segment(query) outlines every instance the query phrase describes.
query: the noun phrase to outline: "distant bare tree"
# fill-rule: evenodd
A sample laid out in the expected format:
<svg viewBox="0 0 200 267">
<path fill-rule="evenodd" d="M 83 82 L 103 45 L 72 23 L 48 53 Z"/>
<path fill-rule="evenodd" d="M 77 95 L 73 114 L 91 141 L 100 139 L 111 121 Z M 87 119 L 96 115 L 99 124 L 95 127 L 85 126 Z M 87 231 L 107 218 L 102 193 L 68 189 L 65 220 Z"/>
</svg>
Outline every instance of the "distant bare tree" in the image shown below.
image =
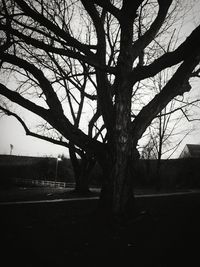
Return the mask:
<svg viewBox="0 0 200 267">
<path fill-rule="evenodd" d="M 173 155 L 180 145 L 184 140 L 193 130 L 191 126 L 187 122 L 186 118 L 191 117 L 192 112 L 191 112 L 194 108 L 199 108 L 200 100 L 198 99 L 184 99 L 184 97 L 177 97 L 172 100 L 157 116 L 152 122 L 148 128 L 149 134 L 147 133 L 147 141 L 142 151 L 142 158 L 149 159 L 157 159 L 156 176 L 156 187 L 159 191 L 161 185 L 160 182 L 160 174 L 161 160 L 164 156 L 165 158 L 169 158 Z M 152 86 L 149 84 L 150 89 L 156 93 L 160 93 L 163 87 L 167 82 L 171 78 L 167 69 L 165 71 L 152 78 L 151 79 Z"/>
<path fill-rule="evenodd" d="M 11 143 L 10 145 L 10 155 L 12 155 L 12 152 L 14 147 Z"/>
</svg>

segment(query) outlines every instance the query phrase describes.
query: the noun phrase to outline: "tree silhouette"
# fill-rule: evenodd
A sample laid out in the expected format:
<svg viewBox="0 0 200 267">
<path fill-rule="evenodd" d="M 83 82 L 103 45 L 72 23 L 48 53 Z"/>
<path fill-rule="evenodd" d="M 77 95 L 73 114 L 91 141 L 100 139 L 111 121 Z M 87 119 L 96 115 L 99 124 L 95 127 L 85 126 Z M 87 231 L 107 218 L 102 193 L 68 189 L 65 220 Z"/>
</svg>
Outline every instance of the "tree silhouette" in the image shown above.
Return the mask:
<svg viewBox="0 0 200 267">
<path fill-rule="evenodd" d="M 12 150 L 13 152 L 14 147 L 11 143 L 10 146 L 10 155 L 12 155 Z"/>
<path fill-rule="evenodd" d="M 1 45 L 0 56 L 2 73 L 17 83 L 0 83 L 0 94 L 5 98 L 42 118 L 49 132 L 53 128 L 61 139 L 39 133 L 33 133 L 19 114 L 15 114 L 26 129 L 27 133 L 68 147 L 72 144 L 77 151 L 83 151 L 99 162 L 103 171 L 102 189 L 100 205 L 103 211 L 115 218 L 129 218 L 132 214 L 134 204 L 133 183 L 136 173 L 134 169 L 139 156 L 137 149 L 138 142 L 151 122 L 165 107 L 172 99 L 191 90 L 191 77 L 199 75 L 200 43 L 199 37 L 200 27 L 196 27 L 190 35 L 175 46 L 169 45 L 171 38 L 178 33 L 174 24 L 174 18 L 178 13 L 174 12 L 177 1 L 168 0 L 146 1 L 115 1 L 93 0 L 48 1 L 2 0 L 0 17 Z M 138 85 L 166 69 L 175 66 L 170 79 L 161 89 L 159 93 L 153 94 L 150 100 L 135 113 L 138 98 L 144 97 Z M 69 110 L 71 106 L 75 107 L 76 113 L 81 103 L 81 95 L 84 95 L 83 105 L 85 109 L 81 111 L 82 120 L 78 125 Z M 9 115 L 16 113 L 2 106 L 2 110 Z M 89 105 L 95 113 L 90 112 L 85 115 L 88 110 Z"/>
</svg>

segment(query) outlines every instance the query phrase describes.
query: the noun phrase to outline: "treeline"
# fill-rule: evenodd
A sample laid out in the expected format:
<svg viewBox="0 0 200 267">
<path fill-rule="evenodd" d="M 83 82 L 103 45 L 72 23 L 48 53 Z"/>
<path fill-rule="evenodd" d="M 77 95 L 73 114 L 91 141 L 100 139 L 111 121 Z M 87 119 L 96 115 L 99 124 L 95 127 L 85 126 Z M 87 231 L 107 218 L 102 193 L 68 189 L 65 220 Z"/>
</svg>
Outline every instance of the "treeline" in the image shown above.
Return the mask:
<svg viewBox="0 0 200 267">
<path fill-rule="evenodd" d="M 73 172 L 70 160 L 66 158 L 62 158 L 62 161 L 57 162 L 57 158 L 45 157 L 32 157 L 18 156 L 0 155 L 0 164 L 1 180 L 11 180 L 14 178 L 32 179 L 43 180 L 50 180 L 54 181 L 56 176 L 58 181 L 63 181 L 72 182 L 74 181 L 73 176 Z"/>
<path fill-rule="evenodd" d="M 49 180 L 55 181 L 56 173 L 57 170 L 57 181 L 62 181 L 71 183 L 74 182 L 74 175 L 70 160 L 65 158 L 58 162 L 56 170 L 57 158 L 39 157 L 28 157 L 18 156 L 0 155 L 0 174 L 1 172 L 0 184 L 2 184 L 13 180 L 13 178 L 34 179 Z M 166 189 L 172 189 L 177 187 L 184 188 L 192 188 L 200 187 L 200 158 L 189 158 L 185 159 L 162 160 L 161 163 L 159 173 L 159 179 L 160 187 Z M 139 187 L 154 187 L 158 177 L 157 160 L 144 160 L 140 159 L 135 173 L 138 174 L 134 178 L 134 186 Z M 90 174 L 89 182 L 90 180 L 90 185 L 101 185 L 102 173 L 100 168 L 97 163 Z"/>
<path fill-rule="evenodd" d="M 159 180 L 160 189 L 167 189 L 172 190 L 178 188 L 200 188 L 200 158 L 186 158 L 182 159 L 161 160 L 160 169 L 158 170 L 158 160 L 148 160 L 140 159 L 134 173 L 137 174 L 133 178 L 134 183 L 134 187 L 149 188 L 155 188 L 158 181 Z M 97 164 L 91 174 L 95 182 L 100 182 L 101 178 L 101 169 Z"/>
<path fill-rule="evenodd" d="M 180 159 L 161 160 L 160 168 L 158 172 L 157 165 L 157 160 L 140 160 L 137 169 L 137 176 L 135 180 L 136 186 L 144 186 L 151 187 L 155 185 L 157 177 L 159 179 L 160 187 L 166 189 L 171 189 L 179 187 L 182 188 L 193 188 L 200 187 L 200 158 L 184 158 Z M 156 176 L 159 175 L 159 177 Z"/>
</svg>

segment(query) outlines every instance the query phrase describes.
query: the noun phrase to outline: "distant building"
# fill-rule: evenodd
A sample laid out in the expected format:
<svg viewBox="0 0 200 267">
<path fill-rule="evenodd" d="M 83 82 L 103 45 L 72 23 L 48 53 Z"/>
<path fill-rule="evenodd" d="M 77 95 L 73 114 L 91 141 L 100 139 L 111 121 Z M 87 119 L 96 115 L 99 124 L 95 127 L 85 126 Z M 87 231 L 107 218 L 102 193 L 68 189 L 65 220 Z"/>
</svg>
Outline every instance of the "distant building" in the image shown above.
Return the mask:
<svg viewBox="0 0 200 267">
<path fill-rule="evenodd" d="M 200 158 L 200 145 L 196 144 L 186 144 L 184 148 L 179 157 L 180 158 Z"/>
</svg>

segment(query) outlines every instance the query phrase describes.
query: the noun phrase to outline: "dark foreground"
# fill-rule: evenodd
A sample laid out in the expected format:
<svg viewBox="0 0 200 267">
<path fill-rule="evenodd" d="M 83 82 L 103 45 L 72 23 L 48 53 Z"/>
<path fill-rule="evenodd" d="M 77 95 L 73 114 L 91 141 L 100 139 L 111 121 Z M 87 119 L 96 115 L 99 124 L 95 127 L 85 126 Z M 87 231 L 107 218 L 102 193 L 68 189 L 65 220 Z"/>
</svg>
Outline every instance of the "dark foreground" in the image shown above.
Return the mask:
<svg viewBox="0 0 200 267">
<path fill-rule="evenodd" d="M 169 266 L 200 266 L 200 259 L 199 254 L 200 244 L 200 194 L 193 194 L 195 195 L 148 198 L 137 198 L 137 205 L 141 211 L 146 210 L 143 214 L 134 221 L 122 228 L 118 235 L 113 235 L 113 230 L 109 226 L 105 227 L 101 220 L 95 218 L 94 210 L 97 205 L 97 200 L 90 200 L 54 203 L 6 205 L 0 205 L 0 215 L 1 221 L 0 225 L 1 255 L 1 266 L 33 266 L 37 267 L 60 266 L 116 266 L 152 266 L 156 267 Z"/>
</svg>

